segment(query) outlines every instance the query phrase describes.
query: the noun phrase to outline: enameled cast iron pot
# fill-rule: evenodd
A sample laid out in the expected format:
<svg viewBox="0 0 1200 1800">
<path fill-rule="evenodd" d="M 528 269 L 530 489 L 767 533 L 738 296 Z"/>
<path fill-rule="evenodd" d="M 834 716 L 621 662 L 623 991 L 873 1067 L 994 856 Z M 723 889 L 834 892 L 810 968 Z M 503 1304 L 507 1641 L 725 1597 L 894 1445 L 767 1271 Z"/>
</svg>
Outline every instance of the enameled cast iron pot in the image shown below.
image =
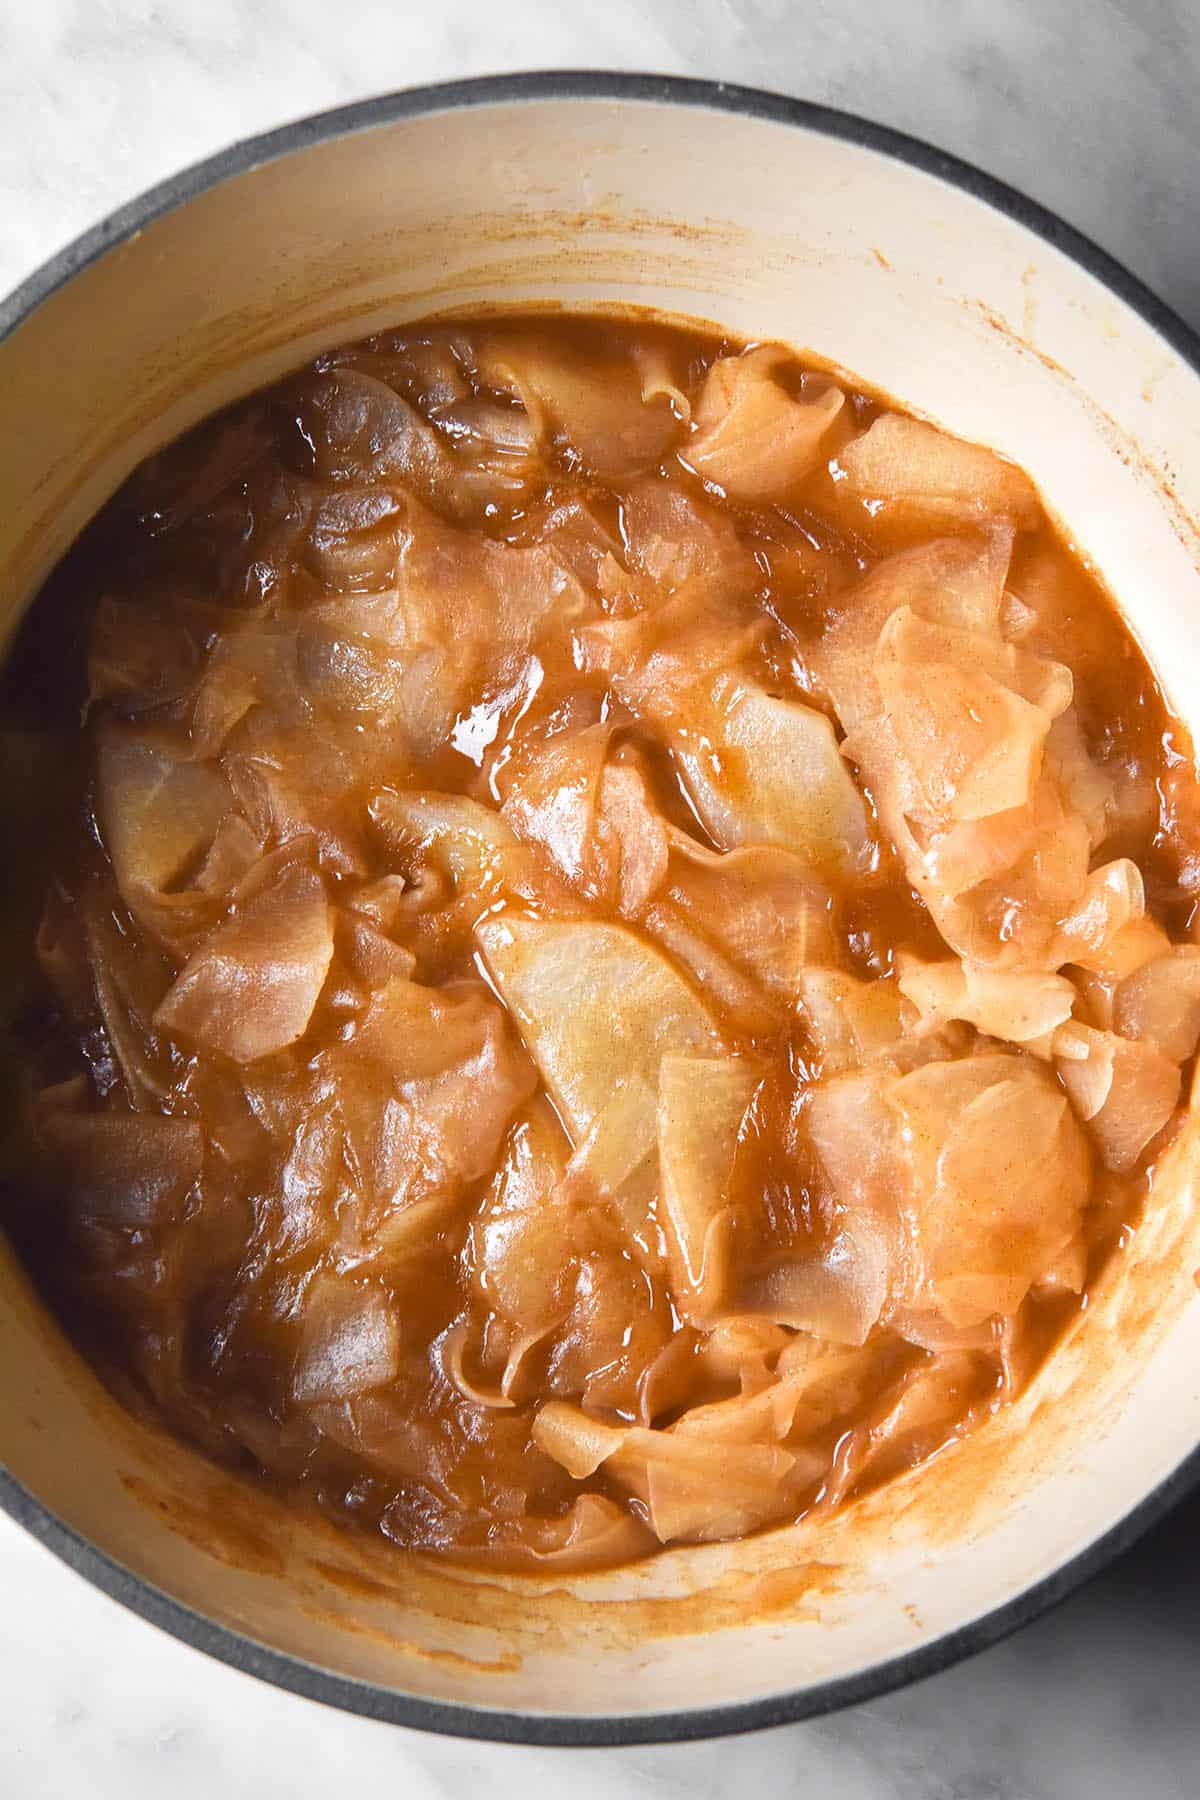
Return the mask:
<svg viewBox="0 0 1200 1800">
<path fill-rule="evenodd" d="M 1013 192 L 928 147 L 836 112 L 725 86 L 628 76 L 547 74 L 415 90 L 307 120 L 239 146 L 148 193 L 67 248 L 0 305 L 0 631 L 6 637 L 53 562 L 139 458 L 206 413 L 336 342 L 437 310 L 538 300 L 603 306 L 634 302 L 815 349 L 949 427 L 1016 458 L 1112 586 L 1177 710 L 1195 731 L 1200 714 L 1200 342 L 1094 246 Z M 282 1686 L 355 1711 L 446 1732 L 551 1743 L 627 1742 L 718 1733 L 799 1718 L 879 1693 L 978 1649 L 1038 1613 L 1123 1548 L 1200 1475 L 1200 1233 L 1193 1193 L 1200 1123 L 1193 1118 L 1159 1175 L 1152 1214 L 1074 1334 L 1018 1404 L 952 1454 L 827 1522 L 673 1554 L 619 1573 L 542 1582 L 440 1569 L 305 1523 L 124 1415 L 78 1362 L 0 1243 L 0 1503 L 91 1581 L 186 1641 Z"/>
</svg>

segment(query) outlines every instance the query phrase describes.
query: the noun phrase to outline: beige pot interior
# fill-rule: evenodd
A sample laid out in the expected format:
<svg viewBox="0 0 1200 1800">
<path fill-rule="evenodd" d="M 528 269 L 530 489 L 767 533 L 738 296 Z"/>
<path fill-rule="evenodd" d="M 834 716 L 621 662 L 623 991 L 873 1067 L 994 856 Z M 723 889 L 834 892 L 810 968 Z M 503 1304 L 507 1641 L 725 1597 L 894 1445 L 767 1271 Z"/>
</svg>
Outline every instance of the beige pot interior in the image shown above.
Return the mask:
<svg viewBox="0 0 1200 1800">
<path fill-rule="evenodd" d="M 0 628 L 6 634 L 67 542 L 142 455 L 200 416 L 333 342 L 434 310 L 494 303 L 644 304 L 807 347 L 1022 463 L 1114 589 L 1183 719 L 1200 724 L 1200 577 L 1190 516 L 1200 516 L 1200 378 L 1145 322 L 1074 263 L 979 200 L 877 152 L 804 129 L 711 109 L 592 99 L 493 103 L 382 124 L 278 159 L 200 194 L 100 258 L 51 296 L 0 347 Z M 648 1714 L 725 1705 L 817 1686 L 922 1646 L 1010 1600 L 1104 1533 L 1161 1482 L 1200 1440 L 1200 1235 L 1192 1194 L 1200 1130 L 1187 1130 L 1159 1174 L 1150 1216 L 1075 1333 L 1019 1404 L 938 1464 L 835 1517 L 735 1546 L 676 1552 L 625 1572 L 544 1582 L 448 1571 L 298 1520 L 127 1418 L 79 1365 L 5 1253 L 0 1259 L 0 1457 L 24 1486 L 76 1532 L 186 1606 L 298 1659 L 408 1694 L 523 1712 Z"/>
</svg>

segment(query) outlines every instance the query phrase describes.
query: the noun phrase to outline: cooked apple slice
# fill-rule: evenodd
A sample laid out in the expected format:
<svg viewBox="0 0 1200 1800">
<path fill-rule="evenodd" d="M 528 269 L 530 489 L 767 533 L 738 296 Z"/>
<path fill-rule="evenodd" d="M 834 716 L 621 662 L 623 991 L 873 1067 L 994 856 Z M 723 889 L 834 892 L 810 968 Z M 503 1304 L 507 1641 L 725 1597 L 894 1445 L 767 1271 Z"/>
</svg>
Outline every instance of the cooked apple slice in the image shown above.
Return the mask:
<svg viewBox="0 0 1200 1800">
<path fill-rule="evenodd" d="M 394 1380 L 400 1370 L 401 1348 L 399 1316 L 382 1290 L 338 1275 L 323 1274 L 312 1283 L 305 1296 L 299 1352 L 293 1378 L 293 1397 L 301 1404 L 350 1399 Z"/>
<path fill-rule="evenodd" d="M 714 1445 L 702 1434 L 605 1425 L 569 1403 L 553 1401 L 542 1407 L 533 1425 L 533 1441 L 577 1479 L 585 1479 L 602 1466 L 643 1501 L 659 1542 L 684 1540 L 705 1541 L 739 1535 L 781 1515 L 791 1498 L 787 1482 L 796 1464 L 795 1456 L 774 1444 L 721 1442 L 718 1453 L 719 1480 L 714 1482 Z"/>
<path fill-rule="evenodd" d="M 806 966 L 800 973 L 796 992 L 802 1016 L 819 1053 L 823 1074 L 831 1075 L 856 1068 L 878 1056 L 893 1052 L 903 1034 L 902 992 L 895 982 L 879 980 L 867 982 L 832 967 Z"/>
<path fill-rule="evenodd" d="M 716 683 L 711 708 L 702 707 L 695 720 L 673 733 L 672 747 L 697 812 L 715 841 L 725 850 L 765 843 L 797 852 L 816 864 L 851 872 L 863 868 L 870 857 L 870 839 L 863 802 L 840 752 L 834 730 L 825 715 L 797 700 L 771 695 L 750 681 L 723 678 Z"/>
<path fill-rule="evenodd" d="M 1020 525 L 1034 524 L 1037 516 L 1037 496 L 1026 474 L 986 448 L 955 438 L 928 423 L 896 414 L 884 414 L 839 454 L 839 464 L 846 474 L 849 492 L 866 500 L 882 499 L 894 508 L 901 506 L 925 520 L 1007 518 Z"/>
<path fill-rule="evenodd" d="M 1014 1313 L 1030 1287 L 1075 1239 L 1090 1190 L 1090 1158 L 1086 1140 L 1058 1083 L 1043 1064 L 1025 1055 L 996 1053 L 928 1065 L 896 1081 L 888 1100 L 901 1123 L 912 1166 L 911 1208 L 915 1224 L 918 1275 L 906 1298 L 913 1307 L 932 1306 L 953 1326 L 970 1326 L 992 1315 Z"/>
<path fill-rule="evenodd" d="M 1135 1041 L 1070 1021 L 1054 1037 L 1055 1065 L 1078 1116 L 1086 1122 L 1106 1165 L 1120 1174 L 1134 1167 L 1149 1143 L 1167 1123 L 1179 1100 L 1181 1081 L 1179 1066 L 1152 1043 Z"/>
<path fill-rule="evenodd" d="M 662 1060 L 659 1088 L 658 1134 L 663 1224 L 668 1243 L 673 1294 L 677 1308 L 696 1325 L 710 1325 L 729 1304 L 728 1220 L 731 1203 L 730 1186 L 740 1127 L 761 1078 L 753 1065 L 737 1059 L 671 1055 Z"/>
<path fill-rule="evenodd" d="M 477 339 L 476 362 L 479 377 L 489 386 L 520 399 L 543 444 L 567 446 L 601 480 L 619 479 L 656 465 L 680 430 L 665 389 L 652 381 L 646 385 L 635 358 L 610 351 L 593 352 L 517 326 L 491 329 Z"/>
<path fill-rule="evenodd" d="M 230 787 L 218 768 L 190 760 L 166 738 L 109 723 L 100 732 L 97 755 L 97 811 L 101 832 L 123 898 L 134 913 L 153 923 L 156 900 L 199 862 L 234 803 Z"/>
<path fill-rule="evenodd" d="M 667 1054 L 720 1054 L 721 1044 L 704 1005 L 666 959 L 627 927 L 601 923 L 500 917 L 480 924 L 476 935 L 495 981 L 577 1145 L 623 1081 L 636 1077 L 656 1092 L 661 1060 Z"/>
<path fill-rule="evenodd" d="M 1071 1016 L 1076 993 L 1071 982 L 1060 975 L 1037 971 L 998 971 L 953 958 L 933 963 L 902 951 L 898 958 L 898 987 L 920 1012 L 923 1029 L 934 1029 L 948 1020 L 963 1020 L 990 1036 L 1021 1044 L 1031 1044 L 1044 1039 Z"/>
<path fill-rule="evenodd" d="M 720 358 L 709 371 L 695 409 L 695 431 L 679 452 L 682 461 L 707 481 L 715 482 L 730 498 L 758 505 L 782 499 L 818 465 L 827 434 L 844 407 L 844 394 L 831 380 L 808 376 L 799 394 L 791 394 L 775 378 L 775 371 L 788 354 L 776 346 L 760 346 L 736 356 Z"/>
<path fill-rule="evenodd" d="M 155 1023 L 170 1033 L 238 1062 L 247 1062 L 286 1048 L 305 1033 L 333 955 L 333 919 L 321 875 L 312 867 L 296 860 L 280 861 L 277 853 L 264 861 L 262 882 L 190 957 L 155 1014 Z"/>
<path fill-rule="evenodd" d="M 368 806 L 369 816 L 391 852 L 398 856 L 418 856 L 447 876 L 455 888 L 477 889 L 495 881 L 517 845 L 512 829 L 497 811 L 465 796 L 449 793 L 385 788 L 373 795 Z"/>
<path fill-rule="evenodd" d="M 889 556 L 841 597 L 813 659 L 845 731 L 852 731 L 882 710 L 874 670 L 875 649 L 887 620 L 900 608 L 908 607 L 923 620 L 956 626 L 997 638 L 1012 543 L 1012 530 L 994 529 L 985 534 L 938 540 Z"/>
<path fill-rule="evenodd" d="M 1153 1044 L 1172 1060 L 1181 1063 L 1194 1053 L 1200 1033 L 1200 946 L 1175 946 L 1130 972 L 1120 982 L 1115 995 L 1115 1022 L 1122 1036 Z"/>
</svg>

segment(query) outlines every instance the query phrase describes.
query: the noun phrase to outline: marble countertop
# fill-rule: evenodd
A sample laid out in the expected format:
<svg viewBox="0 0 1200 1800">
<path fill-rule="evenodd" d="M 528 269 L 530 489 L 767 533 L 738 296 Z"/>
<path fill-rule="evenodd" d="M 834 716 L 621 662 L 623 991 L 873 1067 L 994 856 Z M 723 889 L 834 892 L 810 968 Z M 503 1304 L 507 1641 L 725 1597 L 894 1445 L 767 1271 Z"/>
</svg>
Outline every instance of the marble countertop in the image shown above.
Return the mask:
<svg viewBox="0 0 1200 1800">
<path fill-rule="evenodd" d="M 1193 193 L 1200 148 L 1200 15 L 1192 0 L 849 0 L 612 0 L 602 6 L 553 0 L 409 0 L 38 0 L 37 6 L 0 5 L 0 292 L 75 234 L 152 182 L 242 135 L 383 89 L 489 71 L 558 66 L 654 69 L 770 86 L 864 113 L 935 141 L 1015 183 L 1096 238 L 1200 325 L 1200 216 Z M 439 1740 L 337 1714 L 254 1682 L 165 1637 L 86 1585 L 6 1520 L 0 1520 L 0 1795 L 49 1800 L 80 1791 L 91 1800 L 233 1800 L 287 1792 L 296 1800 L 387 1784 L 410 1800 L 465 1794 L 483 1780 L 500 1800 L 529 1790 L 587 1800 L 624 1796 L 702 1800 L 734 1790 L 871 1800 L 1193 1800 L 1200 1784 L 1200 1499 L 1055 1614 L 991 1651 L 916 1688 L 823 1721 L 721 1743 L 624 1751 L 542 1752 Z"/>
</svg>

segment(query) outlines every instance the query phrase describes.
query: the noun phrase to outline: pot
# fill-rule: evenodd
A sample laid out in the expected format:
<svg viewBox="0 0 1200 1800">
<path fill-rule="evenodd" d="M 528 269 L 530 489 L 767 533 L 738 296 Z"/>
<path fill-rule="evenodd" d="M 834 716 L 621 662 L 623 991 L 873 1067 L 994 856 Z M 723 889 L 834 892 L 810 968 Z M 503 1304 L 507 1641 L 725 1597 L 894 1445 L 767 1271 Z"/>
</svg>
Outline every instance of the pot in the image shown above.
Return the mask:
<svg viewBox="0 0 1200 1800">
<path fill-rule="evenodd" d="M 625 76 L 551 74 L 480 81 L 402 93 L 301 122 L 237 147 L 146 194 L 60 254 L 0 305 L 0 630 L 5 636 L 76 533 L 141 458 L 202 416 L 333 344 L 428 313 L 535 302 L 614 309 L 632 302 L 815 351 L 966 437 L 986 442 L 1019 462 L 1112 589 L 1183 722 L 1200 722 L 1200 343 L 1100 251 L 1020 196 L 932 149 L 837 112 L 721 85 Z M 1200 1130 L 1193 1096 L 1190 1118 L 1158 1171 L 1148 1214 L 1068 1338 L 1018 1402 L 950 1453 L 836 1514 L 733 1544 L 677 1549 L 633 1568 L 548 1581 L 443 1567 L 298 1515 L 124 1413 L 76 1356 L 0 1243 L 0 1504 L 84 1575 L 158 1625 L 237 1666 L 318 1700 L 410 1725 L 480 1737 L 578 1744 L 681 1738 L 775 1724 L 878 1694 L 984 1646 L 1045 1608 L 1123 1548 L 1200 1475 L 1200 1231 L 1194 1197 Z"/>
</svg>

